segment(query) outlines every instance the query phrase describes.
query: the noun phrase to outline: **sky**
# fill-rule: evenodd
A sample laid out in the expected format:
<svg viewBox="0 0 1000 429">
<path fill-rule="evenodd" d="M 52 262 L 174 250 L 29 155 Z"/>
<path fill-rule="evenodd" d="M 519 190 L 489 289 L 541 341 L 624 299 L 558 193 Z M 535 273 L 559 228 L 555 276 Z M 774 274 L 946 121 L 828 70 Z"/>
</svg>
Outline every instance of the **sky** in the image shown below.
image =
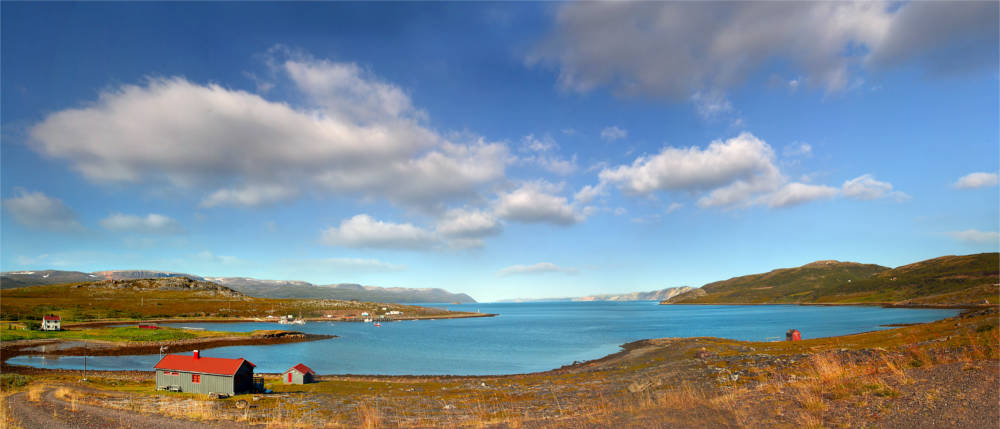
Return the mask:
<svg viewBox="0 0 1000 429">
<path fill-rule="evenodd" d="M 830 259 L 898 266 L 942 255 L 994 252 L 1000 248 L 998 2 L 472 3 L 2 3 L 2 101 L 0 264 L 2 271 L 148 269 L 225 276 L 405 287 L 439 287 L 484 301 L 640 291 L 691 285 Z"/>
</svg>

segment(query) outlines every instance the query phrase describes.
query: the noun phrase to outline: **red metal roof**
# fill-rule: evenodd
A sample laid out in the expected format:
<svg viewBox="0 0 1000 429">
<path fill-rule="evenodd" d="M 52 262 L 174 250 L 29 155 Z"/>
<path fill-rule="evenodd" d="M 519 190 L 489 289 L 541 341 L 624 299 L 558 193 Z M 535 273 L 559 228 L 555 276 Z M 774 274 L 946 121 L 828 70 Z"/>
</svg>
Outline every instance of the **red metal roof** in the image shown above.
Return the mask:
<svg viewBox="0 0 1000 429">
<path fill-rule="evenodd" d="M 196 359 L 190 355 L 165 355 L 153 368 L 222 375 L 234 375 L 245 362 L 255 368 L 255 365 L 244 359 L 213 358 L 211 357 L 200 357 Z"/>
<path fill-rule="evenodd" d="M 58 321 L 61 319 L 60 316 L 56 315 L 45 315 L 47 316 L 43 316 L 43 320 L 48 321 Z"/>
<path fill-rule="evenodd" d="M 311 373 L 315 375 L 315 373 L 312 369 L 305 365 L 301 363 L 300 363 L 296 365 L 291 368 L 294 369 L 298 371 L 303 374 Z"/>
</svg>

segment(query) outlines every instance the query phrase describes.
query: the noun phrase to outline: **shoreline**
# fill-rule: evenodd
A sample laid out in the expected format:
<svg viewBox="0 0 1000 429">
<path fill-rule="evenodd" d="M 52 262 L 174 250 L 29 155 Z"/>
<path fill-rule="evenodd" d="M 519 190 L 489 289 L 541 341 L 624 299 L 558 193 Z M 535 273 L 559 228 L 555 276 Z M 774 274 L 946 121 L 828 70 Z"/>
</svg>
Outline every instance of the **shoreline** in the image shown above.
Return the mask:
<svg viewBox="0 0 1000 429">
<path fill-rule="evenodd" d="M 622 350 L 594 359 L 570 363 L 550 370 L 522 373 L 503 374 L 459 375 L 450 374 L 434 375 L 405 374 L 401 375 L 369 374 L 317 374 L 318 380 L 350 380 L 369 381 L 375 379 L 404 380 L 414 381 L 423 380 L 499 379 L 562 374 L 580 370 L 589 367 L 596 367 L 618 359 L 625 359 L 645 348 L 654 347 L 660 342 L 699 341 L 714 343 L 721 342 L 730 342 L 752 344 L 774 342 L 745 341 L 716 337 L 666 337 L 658 338 L 642 339 L 625 343 L 619 346 Z M 4 372 L 32 374 L 61 374 L 78 373 L 80 369 L 53 369 L 19 365 L 10 365 L 6 363 L 9 358 L 33 353 L 20 353 L 9 356 L 5 349 L 0 360 L 0 369 Z M 267 343 L 227 344 L 215 345 L 210 347 L 222 347 L 230 345 L 265 345 L 299 342 L 313 341 L 338 337 L 332 336 L 297 333 L 309 338 L 299 340 L 271 342 Z M 932 324 L 951 319 L 960 319 L 974 313 L 978 308 L 971 308 L 946 318 L 920 323 L 901 324 L 900 326 L 885 326 L 889 328 L 900 328 Z M 137 370 L 91 370 L 95 373 L 118 374 L 153 374 L 155 371 Z M 806 340 L 840 340 L 854 336 L 889 330 L 867 331 L 828 337 L 811 338 Z M 103 356 L 142 354 L 157 354 L 159 344 L 149 346 L 153 351 L 149 353 L 113 353 L 122 348 L 117 348 Z M 278 376 L 280 373 L 258 373 L 263 376 Z M 245 337 L 222 337 L 228 338 L 253 339 Z M 191 346 L 185 352 L 199 348 Z M 28 340 L 32 341 L 54 341 L 52 340 Z M 996 306 L 984 306 L 988 309 Z M 774 304 L 757 304 L 761 305 L 776 305 Z M 99 354 L 90 353 L 95 356 Z"/>
<path fill-rule="evenodd" d="M 308 334 L 296 331 L 268 331 L 255 335 L 219 337 L 209 337 L 180 340 L 142 342 L 118 342 L 99 340 L 59 339 L 41 339 L 10 341 L 0 345 L 0 369 L 6 372 L 13 368 L 23 367 L 18 365 L 8 365 L 6 360 L 25 355 L 50 356 L 109 356 L 150 355 L 159 353 L 161 347 L 167 347 L 170 354 L 223 347 L 251 345 L 260 346 L 316 341 L 337 338 L 337 335 L 328 335 Z M 46 349 L 54 346 L 53 350 Z"/>
<path fill-rule="evenodd" d="M 175 324 L 182 323 L 272 323 L 283 326 L 276 321 L 241 317 L 237 318 L 167 318 L 138 320 L 134 319 L 124 320 L 108 320 L 77 322 L 70 322 L 65 324 L 65 328 L 91 327 L 97 327 L 117 325 L 125 325 L 139 323 Z M 384 319 L 381 321 L 426 320 L 466 318 L 489 317 L 494 317 L 499 315 L 490 313 L 476 313 L 452 312 L 456 314 L 446 314 L 415 316 L 403 316 L 390 319 Z M 352 317 L 347 318 L 302 318 L 309 322 L 364 322 L 359 318 Z"/>
<path fill-rule="evenodd" d="M 1000 307 L 1000 304 L 916 304 L 885 302 L 855 303 L 734 303 L 730 302 L 724 303 L 672 303 L 661 301 L 658 305 L 705 305 L 728 306 L 749 306 L 772 305 L 820 306 L 858 306 L 890 308 L 936 309 L 950 309 L 973 310 Z"/>
</svg>

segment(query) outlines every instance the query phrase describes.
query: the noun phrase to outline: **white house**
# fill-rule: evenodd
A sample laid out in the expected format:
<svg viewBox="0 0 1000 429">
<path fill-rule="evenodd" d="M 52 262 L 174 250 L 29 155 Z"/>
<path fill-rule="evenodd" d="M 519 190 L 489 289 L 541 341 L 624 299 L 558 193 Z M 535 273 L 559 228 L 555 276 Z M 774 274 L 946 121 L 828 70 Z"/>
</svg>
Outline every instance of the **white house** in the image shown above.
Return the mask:
<svg viewBox="0 0 1000 429">
<path fill-rule="evenodd" d="M 46 331 L 57 331 L 61 330 L 61 317 L 57 315 L 47 315 L 43 317 L 41 325 L 41 330 Z"/>
</svg>

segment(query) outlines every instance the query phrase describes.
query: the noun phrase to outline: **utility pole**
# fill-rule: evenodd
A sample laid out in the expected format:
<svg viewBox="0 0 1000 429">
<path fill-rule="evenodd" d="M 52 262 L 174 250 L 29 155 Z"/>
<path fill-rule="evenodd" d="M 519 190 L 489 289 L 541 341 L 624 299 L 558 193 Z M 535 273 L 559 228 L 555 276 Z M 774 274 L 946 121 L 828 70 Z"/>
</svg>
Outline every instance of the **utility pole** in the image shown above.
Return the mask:
<svg viewBox="0 0 1000 429">
<path fill-rule="evenodd" d="M 85 382 L 88 381 L 87 378 L 87 355 L 89 351 L 88 352 L 86 341 L 84 344 L 85 353 L 84 358 L 84 373 L 83 380 L 81 380 Z"/>
</svg>

